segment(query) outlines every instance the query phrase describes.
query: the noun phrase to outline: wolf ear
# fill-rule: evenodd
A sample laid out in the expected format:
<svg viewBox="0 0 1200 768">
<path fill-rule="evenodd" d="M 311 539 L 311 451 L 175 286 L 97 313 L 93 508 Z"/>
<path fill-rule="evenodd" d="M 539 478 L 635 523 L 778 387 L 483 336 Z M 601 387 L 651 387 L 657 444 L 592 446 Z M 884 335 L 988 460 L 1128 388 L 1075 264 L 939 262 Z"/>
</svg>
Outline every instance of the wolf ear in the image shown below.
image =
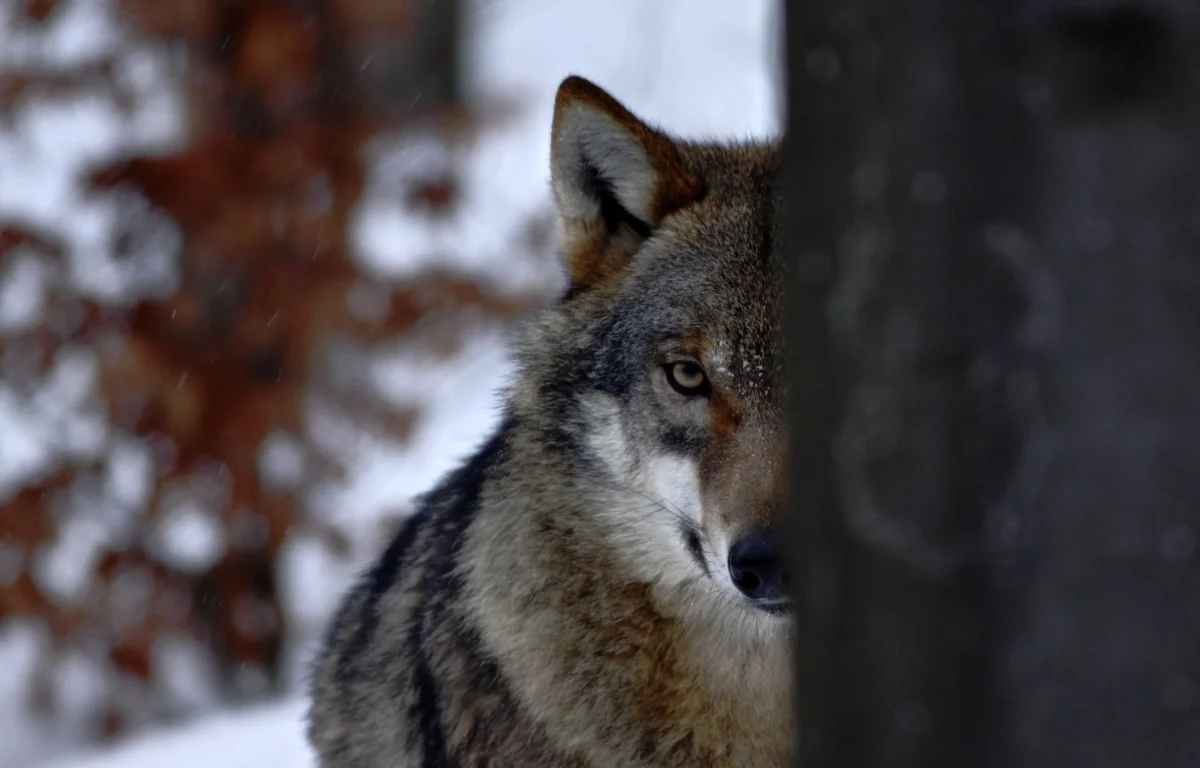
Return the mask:
<svg viewBox="0 0 1200 768">
<path fill-rule="evenodd" d="M 704 194 L 703 180 L 686 169 L 676 144 L 666 135 L 642 122 L 604 90 L 585 79 L 573 75 L 562 82 L 557 92 L 552 130 L 551 175 L 559 222 L 559 238 L 570 275 L 572 293 L 583 291 L 609 280 L 627 266 L 637 249 L 666 216 L 699 200 Z"/>
</svg>

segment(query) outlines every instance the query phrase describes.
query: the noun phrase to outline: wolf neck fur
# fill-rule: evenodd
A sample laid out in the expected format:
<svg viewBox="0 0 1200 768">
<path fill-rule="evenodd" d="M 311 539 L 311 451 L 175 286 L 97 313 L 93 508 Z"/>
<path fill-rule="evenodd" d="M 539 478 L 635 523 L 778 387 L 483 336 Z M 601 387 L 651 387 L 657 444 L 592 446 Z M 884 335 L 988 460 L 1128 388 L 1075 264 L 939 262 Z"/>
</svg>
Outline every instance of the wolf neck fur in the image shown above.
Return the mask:
<svg viewBox="0 0 1200 768">
<path fill-rule="evenodd" d="M 699 568 L 691 578 L 656 583 L 640 580 L 619 545 L 621 519 L 596 506 L 608 489 L 594 489 L 572 471 L 572 462 L 558 450 L 547 448 L 532 426 L 518 418 L 509 421 L 504 438 L 512 447 L 496 460 L 520 463 L 489 474 L 478 515 L 468 530 L 460 564 L 471 598 L 468 609 L 488 652 L 493 655 L 531 714 L 577 744 L 562 744 L 567 748 L 606 743 L 600 724 L 634 720 L 634 729 L 648 734 L 670 729 L 672 723 L 694 723 L 694 738 L 711 743 L 714 756 L 736 744 L 755 749 L 787 732 L 785 721 L 790 691 L 788 625 L 752 614 L 713 589 Z M 562 610 L 568 603 L 592 606 L 588 612 Z M 559 474 L 559 483 L 538 484 L 549 472 Z M 617 752 L 602 757 L 628 759 Z M 560 483 L 565 473 L 573 482 Z"/>
</svg>

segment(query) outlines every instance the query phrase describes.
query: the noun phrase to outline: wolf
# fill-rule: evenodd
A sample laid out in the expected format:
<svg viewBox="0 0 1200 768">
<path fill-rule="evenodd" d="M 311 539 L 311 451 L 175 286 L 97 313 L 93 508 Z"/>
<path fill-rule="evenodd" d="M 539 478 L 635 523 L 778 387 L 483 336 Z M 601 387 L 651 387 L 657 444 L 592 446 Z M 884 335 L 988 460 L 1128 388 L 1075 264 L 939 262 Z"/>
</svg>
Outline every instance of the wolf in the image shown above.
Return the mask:
<svg viewBox="0 0 1200 768">
<path fill-rule="evenodd" d="M 712 767 L 757 768 L 790 765 L 793 752 L 790 574 L 777 537 L 784 502 L 786 438 L 780 306 L 782 265 L 778 244 L 777 141 L 684 141 L 638 118 L 600 86 L 571 75 L 558 88 L 552 121 L 550 176 L 567 285 L 560 300 L 529 322 L 515 346 L 516 372 L 508 383 L 498 428 L 473 456 L 443 479 L 344 599 L 313 667 L 308 732 L 322 768 L 415 768 L 419 766 Z"/>
</svg>

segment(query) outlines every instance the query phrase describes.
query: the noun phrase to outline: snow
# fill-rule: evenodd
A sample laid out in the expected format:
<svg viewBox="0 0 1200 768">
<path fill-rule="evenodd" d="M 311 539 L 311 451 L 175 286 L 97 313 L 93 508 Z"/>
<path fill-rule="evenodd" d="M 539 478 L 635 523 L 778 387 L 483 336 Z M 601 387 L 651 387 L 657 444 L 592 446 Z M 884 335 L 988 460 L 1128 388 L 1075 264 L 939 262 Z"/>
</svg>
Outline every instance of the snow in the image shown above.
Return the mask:
<svg viewBox="0 0 1200 768">
<path fill-rule="evenodd" d="M 423 410 L 410 441 L 402 445 L 381 441 L 358 453 L 348 477 L 321 495 L 318 505 L 332 512 L 327 519 L 354 539 L 361 532 L 374 535 L 368 525 L 408 502 L 414 489 L 427 490 L 450 468 L 477 447 L 485 434 L 495 426 L 499 413 L 499 394 L 511 372 L 511 362 L 504 348 L 504 338 L 498 331 L 481 331 L 470 336 L 459 356 L 439 361 L 426 354 L 402 349 L 375 364 L 373 371 L 384 396 L 397 405 L 420 404 Z"/>
<path fill-rule="evenodd" d="M 113 501 L 130 509 L 140 509 L 150 498 L 153 491 L 154 477 L 154 464 L 150 447 L 143 442 L 129 437 L 114 438 L 108 445 L 108 455 L 106 465 L 106 488 L 109 496 Z"/>
<path fill-rule="evenodd" d="M 156 674 L 162 679 L 164 688 L 183 694 L 171 703 L 182 712 L 207 710 L 219 699 L 217 670 L 212 669 L 211 658 L 194 638 L 165 636 L 156 639 L 152 652 L 152 663 Z"/>
<path fill-rule="evenodd" d="M 26 411 L 20 399 L 6 387 L 0 386 L 0 424 L 4 424 L 4 429 L 0 429 L 0 498 L 4 498 L 16 491 L 20 483 L 29 477 L 45 471 L 53 464 L 52 448 L 37 438 L 40 431 L 40 420 L 37 415 Z"/>
<path fill-rule="evenodd" d="M 293 700 L 267 706 L 224 712 L 182 729 L 151 733 L 132 743 L 48 764 L 48 768 L 161 768 L 168 765 L 172 768 L 260 768 L 265 765 L 281 768 L 308 768 L 316 763 L 303 735 L 304 701 Z"/>
<path fill-rule="evenodd" d="M 94 569 L 102 555 L 105 545 L 111 544 L 110 531 L 98 520 L 76 515 L 62 523 L 60 535 L 55 541 L 40 548 L 34 555 L 32 573 L 34 579 L 41 591 L 50 598 L 69 605 L 79 602 L 85 595 L 91 584 Z"/>
<path fill-rule="evenodd" d="M 0 47 L 0 66 L 40 66 L 54 68 L 76 67 L 93 62 L 112 52 L 120 42 L 120 31 L 115 22 L 110 0 L 86 0 L 82 2 L 70 2 L 45 25 L 34 28 L 20 21 L 20 3 L 7 3 L 0 5 L 0 30 L 4 35 L 4 46 Z"/>
<path fill-rule="evenodd" d="M 369 150 L 367 189 L 352 221 L 351 241 L 361 262 L 376 275 L 403 279 L 435 266 L 485 278 L 501 293 L 551 290 L 563 276 L 549 254 L 531 253 L 526 228 L 534 217 L 549 223 L 549 124 L 555 87 L 568 72 L 594 79 L 646 119 L 690 138 L 776 135 L 782 114 L 777 81 L 779 9 L 773 0 L 555 0 L 467 0 L 468 93 L 492 118 L 462 146 L 430 133 L 380 137 Z M 166 291 L 180 242 L 169 221 L 158 222 L 127 262 L 113 260 L 110 245 L 136 200 L 87 198 L 79 184 L 80 170 L 131 148 L 167 147 L 183 139 L 186 117 L 172 84 L 169 53 L 137 45 L 113 21 L 111 0 L 64 0 L 48 35 L 14 22 L 13 4 L 0 2 L 0 67 L 17 62 L 56 72 L 110 55 L 134 99 L 132 112 L 123 112 L 103 93 L 74 93 L 23 102 L 0 127 L 0 215 L 66 232 L 72 278 L 91 294 L 110 301 L 152 285 Z M 370 375 L 387 402 L 421 408 L 412 438 L 406 445 L 352 434 L 315 406 L 310 429 L 350 469 L 347 476 L 318 490 L 309 503 L 362 554 L 378 549 L 381 519 L 411 511 L 411 502 L 479 444 L 498 419 L 499 392 L 513 371 L 500 330 L 482 326 L 453 358 L 436 356 L 417 334 L 375 363 Z M 64 440 L 75 456 L 115 444 L 104 480 L 103 505 L 84 513 L 68 505 L 67 524 L 80 531 L 73 544 L 39 553 L 36 568 L 64 600 L 74 599 L 89 571 L 89 553 L 102 535 L 122 535 L 121 516 L 144 503 L 151 482 L 143 449 L 105 439 L 104 424 L 88 405 L 95 375 L 83 357 L 65 357 L 31 397 L 0 382 L 0 504 L 20 479 L 52 470 Z M 262 707 L 211 714 L 101 751 L 48 764 L 65 768 L 137 768 L 141 766 L 313 766 L 303 735 L 304 702 L 294 699 Z M 321 629 L 357 566 L 338 558 L 316 537 L 294 536 L 284 546 L 280 564 L 283 611 L 296 632 L 289 640 L 290 673 L 296 686 Z M 35 660 L 46 639 L 36 623 L 0 623 L 0 667 L 15 671 L 0 680 L 0 766 L 32 766 L 55 735 L 22 712 Z M 203 502 L 192 500 L 167 517 L 158 542 L 183 564 L 197 568 L 229 544 L 213 534 Z M 37 320 L 46 286 L 35 265 L 13 261 L 16 277 L 0 295 L 0 332 Z M 188 692 L 183 704 L 201 712 L 212 694 L 187 642 L 165 639 L 154 655 L 173 688 Z M 437 178 L 448 174 L 459 180 L 462 203 L 445 216 L 408 212 L 401 204 L 395 178 Z M 263 446 L 260 461 L 269 483 L 285 488 L 304 475 L 306 459 L 293 436 L 277 435 Z M 78 670 L 56 676 L 57 696 L 83 701 L 102 684 Z M 386 309 L 367 285 L 353 299 L 354 311 L 368 315 Z M 16 557 L 0 550 L 0 582 Z M 249 604 L 245 620 L 257 622 L 263 613 Z"/>
<path fill-rule="evenodd" d="M 172 565 L 184 572 L 202 573 L 218 561 L 226 549 L 224 533 L 217 518 L 217 513 L 195 498 L 184 498 L 163 511 L 157 517 L 152 551 L 161 562 Z"/>
<path fill-rule="evenodd" d="M 7 672 L 0 676 L 0 745 L 5 745 L 0 765 L 11 766 L 24 765 L 43 751 L 39 742 L 44 730 L 37 721 L 21 715 L 18 708 L 25 702 L 33 682 L 35 666 L 41 649 L 47 641 L 45 629 L 33 622 L 11 620 L 0 624 L 0 667 Z"/>
<path fill-rule="evenodd" d="M 9 254 L 6 264 L 0 266 L 0 336 L 34 327 L 41 319 L 46 297 L 44 267 L 31 254 L 23 253 L 26 249 L 16 249 Z"/>
<path fill-rule="evenodd" d="M 32 478 L 44 475 L 54 470 L 63 459 L 94 456 L 103 445 L 107 430 L 102 415 L 90 406 L 96 377 L 95 359 L 87 350 L 67 348 L 59 352 L 48 372 L 28 391 L 13 385 L 0 376 L 0 459 L 0 504 Z"/>
<path fill-rule="evenodd" d="M 268 436 L 260 448 L 259 457 L 259 471 L 265 487 L 278 492 L 286 491 L 298 486 L 304 477 L 305 469 L 305 457 L 303 445 L 294 436 L 278 431 Z"/>
</svg>

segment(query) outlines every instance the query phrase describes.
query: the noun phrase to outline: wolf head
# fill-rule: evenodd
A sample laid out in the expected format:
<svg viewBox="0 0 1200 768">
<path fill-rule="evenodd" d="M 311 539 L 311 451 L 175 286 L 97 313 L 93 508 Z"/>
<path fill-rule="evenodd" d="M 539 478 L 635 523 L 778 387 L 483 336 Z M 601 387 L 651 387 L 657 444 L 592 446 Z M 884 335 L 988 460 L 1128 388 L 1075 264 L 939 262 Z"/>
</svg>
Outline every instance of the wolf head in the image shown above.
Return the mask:
<svg viewBox="0 0 1200 768">
<path fill-rule="evenodd" d="M 603 90 L 583 78 L 569 77 L 559 86 L 553 119 L 551 177 L 558 214 L 559 241 L 570 285 L 564 299 L 538 322 L 521 353 L 522 370 L 514 404 L 518 417 L 538 421 L 545 444 L 568 461 L 572 491 L 604 517 L 607 533 L 639 578 L 686 591 L 691 599 L 763 618 L 787 614 L 787 573 L 774 534 L 783 503 L 785 444 L 780 318 L 781 269 L 776 247 L 776 148 L 768 143 L 725 144 L 682 142 L 641 121 Z"/>
</svg>

